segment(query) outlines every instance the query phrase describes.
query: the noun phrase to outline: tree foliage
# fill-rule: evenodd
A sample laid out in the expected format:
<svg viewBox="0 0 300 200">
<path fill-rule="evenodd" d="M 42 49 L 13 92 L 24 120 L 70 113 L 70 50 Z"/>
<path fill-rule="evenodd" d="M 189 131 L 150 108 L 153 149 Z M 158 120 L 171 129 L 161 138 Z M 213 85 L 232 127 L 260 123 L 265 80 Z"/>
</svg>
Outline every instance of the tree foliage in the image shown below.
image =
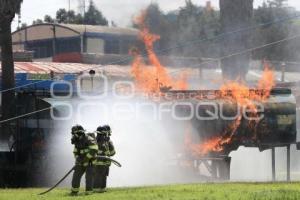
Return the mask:
<svg viewBox="0 0 300 200">
<path fill-rule="evenodd" d="M 60 9 L 56 12 L 56 19 L 58 23 L 64 23 L 68 22 L 68 17 L 69 17 L 68 13 L 69 14 L 66 10 L 67 9 L 62 8 Z"/>
<path fill-rule="evenodd" d="M 155 48 L 157 49 L 161 49 L 166 47 L 169 45 L 169 41 L 168 40 L 171 29 L 172 24 L 168 22 L 164 15 L 164 14 L 156 3 L 153 3 L 149 5 L 146 10 L 146 15 L 145 20 L 146 18 L 145 24 L 149 27 L 151 32 L 156 34 L 160 35 L 161 38 L 159 43 L 156 44 Z"/>
<path fill-rule="evenodd" d="M 209 10 L 204 6 L 198 6 L 191 0 L 186 0 L 185 5 L 177 10 L 172 11 L 165 13 L 160 9 L 158 4 L 153 3 L 148 6 L 146 10 L 147 11 L 146 22 L 152 32 L 161 36 L 161 40 L 156 44 L 156 48 L 163 52 L 164 55 L 169 54 L 180 56 L 188 56 L 217 58 L 220 56 L 219 51 L 223 45 L 220 39 L 211 39 L 221 34 L 220 18 L 220 14 L 219 10 Z M 300 33 L 300 24 L 299 20 L 286 20 L 289 18 L 300 15 L 300 12 L 288 6 L 287 0 L 268 0 L 254 10 L 252 25 L 246 25 L 258 27 L 248 31 L 251 39 L 251 47 L 259 46 L 278 41 L 293 35 Z M 283 43 L 259 50 L 252 51 L 252 59 L 289 60 L 300 60 L 298 57 L 300 49 L 300 42 L 295 40 Z M 226 41 L 226 34 L 222 36 Z"/>
<path fill-rule="evenodd" d="M 255 20 L 256 24 L 267 24 L 261 28 L 256 30 L 255 37 L 255 44 L 260 45 L 270 43 L 281 40 L 286 38 L 290 35 L 294 25 L 293 21 L 283 20 L 290 18 L 293 16 L 297 15 L 297 11 L 294 9 L 287 6 L 287 0 L 269 0 L 261 6 L 256 9 L 255 14 Z M 287 43 L 282 43 L 282 44 L 269 47 L 269 48 L 254 52 L 253 57 L 256 59 L 285 60 L 288 59 L 294 59 L 290 57 L 290 52 L 287 48 Z M 278 21 L 278 23 L 273 24 L 269 22 L 275 22 Z"/>
<path fill-rule="evenodd" d="M 268 6 L 278 8 L 282 8 L 287 6 L 287 4 L 288 0 L 268 0 L 267 3 Z M 265 1 L 264 4 L 266 4 Z"/>
<path fill-rule="evenodd" d="M 213 37 L 220 32 L 220 28 L 219 15 L 219 11 L 209 10 L 205 7 L 195 5 L 191 0 L 186 0 L 186 4 L 185 7 L 180 7 L 177 20 L 177 26 L 178 30 L 176 38 L 178 38 L 179 43 L 184 45 L 187 42 L 191 42 L 195 41 L 194 45 L 189 45 L 189 47 L 182 48 L 184 54 L 188 56 L 210 57 L 218 55 L 216 51 L 211 47 L 216 43 L 212 42 L 210 44 L 206 43 L 199 44 L 199 40 L 207 40 Z"/>
<path fill-rule="evenodd" d="M 55 22 L 55 18 L 54 20 L 50 15 L 45 15 L 44 18 L 44 22 L 49 23 L 54 23 Z"/>
<path fill-rule="evenodd" d="M 0 15 L 1 19 L 9 18 L 11 21 L 14 18 L 15 14 L 20 12 L 21 5 L 23 1 L 24 0 L 0 0 Z"/>
<path fill-rule="evenodd" d="M 97 8 L 92 0 L 91 0 L 87 11 L 84 18 L 85 24 L 92 25 L 102 25 L 106 26 L 108 25 L 108 21 L 107 20 Z"/>
<path fill-rule="evenodd" d="M 32 22 L 33 25 L 45 23 L 44 22 L 42 19 L 37 19 Z"/>
<path fill-rule="evenodd" d="M 209 38 L 215 36 L 219 31 L 219 12 L 214 10 L 208 10 L 204 7 L 198 6 L 194 4 L 191 0 L 186 0 L 186 5 L 178 10 L 173 11 L 165 13 L 160 9 L 158 4 L 153 3 L 148 6 L 146 10 L 146 23 L 150 29 L 150 31 L 157 34 L 161 36 L 161 39 L 159 43 L 156 47 L 164 50 L 164 54 L 169 54 L 193 57 L 191 56 L 202 57 L 210 56 L 213 54 L 217 55 L 213 50 L 214 42 L 212 46 L 208 46 L 208 44 L 202 44 L 202 45 L 192 42 L 200 39 L 198 38 Z M 170 49 L 169 46 L 179 46 L 175 49 Z M 187 42 L 189 45 L 187 46 Z"/>
<path fill-rule="evenodd" d="M 68 24 L 77 24 L 98 25 L 102 25 L 106 26 L 108 25 L 108 21 L 107 20 L 103 15 L 101 11 L 97 8 L 92 0 L 91 0 L 88 9 L 85 13 L 86 14 L 77 13 L 73 10 L 68 11 L 64 8 L 60 8 L 56 13 L 56 17 L 52 18 L 51 16 L 47 15 L 44 16 L 44 20 L 38 19 L 34 20 L 32 24 L 47 23 L 55 23 L 53 22 Z"/>
</svg>

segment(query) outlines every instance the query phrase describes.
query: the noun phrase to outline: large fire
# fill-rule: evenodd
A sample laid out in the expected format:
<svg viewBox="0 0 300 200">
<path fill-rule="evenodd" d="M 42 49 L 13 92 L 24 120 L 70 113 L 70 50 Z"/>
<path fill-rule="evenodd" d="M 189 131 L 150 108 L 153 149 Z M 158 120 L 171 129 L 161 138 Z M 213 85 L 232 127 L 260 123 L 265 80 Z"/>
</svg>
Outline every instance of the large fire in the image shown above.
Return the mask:
<svg viewBox="0 0 300 200">
<path fill-rule="evenodd" d="M 274 73 L 269 67 L 267 63 L 265 63 L 265 68 L 261 77 L 255 90 L 251 89 L 247 86 L 238 82 L 231 81 L 224 84 L 220 89 L 222 98 L 236 104 L 241 108 L 246 108 L 250 112 L 253 117 L 257 114 L 257 110 L 255 102 L 264 102 L 270 95 L 271 89 L 275 86 L 274 77 Z M 236 130 L 240 126 L 242 118 L 241 114 L 227 127 L 227 129 L 220 136 L 210 139 L 199 144 L 194 144 L 191 139 L 191 134 L 188 130 L 185 137 L 185 145 L 192 154 L 198 156 L 202 156 L 206 155 L 211 152 L 222 152 L 227 144 L 230 144 L 235 137 Z M 248 126 L 254 129 L 258 123 L 257 119 L 249 122 Z M 257 137 L 255 133 L 257 131 L 253 131 L 253 140 Z M 241 110 L 239 113 L 242 113 Z"/>
<path fill-rule="evenodd" d="M 224 149 L 224 145 L 230 144 L 234 136 L 234 134 L 241 122 L 241 116 L 239 116 L 234 122 L 229 125 L 229 126 L 220 137 L 215 137 L 205 142 L 199 144 L 195 144 L 192 142 L 190 128 L 186 133 L 185 138 L 185 142 L 184 140 L 186 150 L 192 154 L 194 156 L 202 156 L 206 155 L 211 152 L 222 152 Z"/>
<path fill-rule="evenodd" d="M 155 34 L 150 33 L 150 31 L 145 22 L 146 12 L 147 11 L 143 11 L 135 20 L 135 21 L 138 26 L 140 31 L 139 36 L 145 45 L 145 49 L 146 49 L 149 62 L 149 65 L 146 65 L 143 58 L 137 49 L 133 49 L 131 52 L 134 58 L 132 65 L 132 69 L 131 72 L 135 80 L 135 83 L 138 90 L 144 92 L 148 94 L 151 93 L 159 93 L 162 88 L 177 89 L 187 89 L 188 85 L 186 80 L 185 75 L 180 75 L 182 76 L 176 79 L 171 77 L 168 73 L 166 68 L 161 64 L 157 56 L 154 51 L 154 43 L 160 39 L 160 36 Z"/>
<path fill-rule="evenodd" d="M 161 93 L 162 89 L 186 90 L 188 86 L 185 74 L 180 77 L 174 78 L 169 75 L 166 68 L 162 65 L 154 51 L 154 43 L 160 39 L 161 36 L 151 33 L 145 21 L 147 13 L 144 10 L 140 15 L 136 17 L 135 22 L 138 26 L 140 31 L 139 36 L 140 40 L 142 40 L 144 44 L 148 59 L 148 63 L 145 62 L 143 57 L 138 49 L 132 49 L 130 54 L 134 57 L 132 65 L 131 72 L 135 80 L 135 84 L 137 91 L 148 94 Z M 237 81 L 229 81 L 223 84 L 220 89 L 220 93 L 218 97 L 224 100 L 240 106 L 238 108 L 246 108 L 250 111 L 250 115 L 255 116 L 257 113 L 257 108 L 255 102 L 264 102 L 270 95 L 271 90 L 275 84 L 274 81 L 274 72 L 269 67 L 267 63 L 264 63 L 265 68 L 261 78 L 258 82 L 256 88 L 251 88 L 245 84 Z M 185 146 L 193 155 L 202 156 L 206 155 L 211 152 L 222 152 L 227 144 L 230 144 L 235 137 L 235 133 L 241 124 L 242 116 L 238 116 L 233 122 L 231 122 L 221 135 L 221 136 L 210 139 L 199 144 L 195 144 L 192 142 L 190 130 L 186 133 L 185 142 Z M 255 128 L 258 121 L 254 120 L 249 123 L 249 127 Z M 255 131 L 252 139 L 256 139 Z"/>
</svg>

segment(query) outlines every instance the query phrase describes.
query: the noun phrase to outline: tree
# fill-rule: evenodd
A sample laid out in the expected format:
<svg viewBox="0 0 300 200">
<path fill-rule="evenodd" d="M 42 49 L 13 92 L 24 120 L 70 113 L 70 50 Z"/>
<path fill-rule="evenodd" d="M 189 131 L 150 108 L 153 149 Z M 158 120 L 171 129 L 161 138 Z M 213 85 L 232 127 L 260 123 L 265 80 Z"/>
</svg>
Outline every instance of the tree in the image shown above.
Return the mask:
<svg viewBox="0 0 300 200">
<path fill-rule="evenodd" d="M 75 11 L 72 10 L 68 11 L 68 18 L 67 22 L 64 23 L 75 24 L 82 24 L 83 22 L 83 18 L 81 14 L 76 14 Z"/>
<path fill-rule="evenodd" d="M 44 22 L 47 23 L 53 23 L 56 21 L 49 15 L 45 15 L 44 18 Z"/>
<path fill-rule="evenodd" d="M 160 38 L 159 42 L 156 43 L 156 47 L 160 49 L 164 49 L 168 48 L 169 43 L 170 31 L 170 24 L 166 19 L 164 14 L 159 7 L 160 6 L 156 3 L 152 3 L 147 7 L 146 11 L 145 24 L 149 27 L 150 31 L 151 32 L 156 34 L 160 36 Z"/>
<path fill-rule="evenodd" d="M 27 27 L 27 23 L 22 23 L 20 28 L 23 29 Z"/>
<path fill-rule="evenodd" d="M 62 8 L 60 9 L 56 12 L 56 19 L 58 23 L 67 23 L 68 19 L 68 11 L 67 13 L 66 9 Z"/>
<path fill-rule="evenodd" d="M 90 0 L 90 3 L 87 12 L 85 14 L 84 20 L 85 24 L 92 25 L 102 25 L 106 26 L 108 25 L 108 21 L 97 8 L 92 0 Z"/>
<path fill-rule="evenodd" d="M 11 25 L 12 21 L 14 18 L 16 13 L 19 13 L 22 0 L 0 0 L 0 37 L 2 64 L 2 90 L 11 89 L 15 87 L 14 66 L 12 46 Z M 9 90 L 2 93 L 2 118 L 6 119 L 12 117 L 14 113 L 13 104 L 13 100 L 15 99 L 15 95 L 13 90 Z M 4 129 L 8 129 L 5 126 Z"/>
<path fill-rule="evenodd" d="M 45 22 L 41 19 L 37 19 L 32 22 L 33 25 L 38 24 L 43 24 Z"/>
<path fill-rule="evenodd" d="M 22 23 L 20 27 L 19 25 L 17 28 L 17 30 L 19 30 L 23 29 L 27 27 L 27 24 L 26 23 Z"/>
<path fill-rule="evenodd" d="M 66 9 L 60 8 L 56 13 L 56 20 L 58 23 L 73 24 L 83 24 L 83 16 L 80 14 L 75 14 L 75 11 L 71 10 L 70 11 L 66 11 Z"/>
<path fill-rule="evenodd" d="M 186 5 L 178 10 L 171 11 L 166 14 L 160 9 L 158 3 L 152 3 L 147 7 L 145 21 L 151 32 L 160 35 L 160 39 L 156 47 L 163 50 L 164 54 L 170 54 L 182 56 L 195 57 L 214 57 L 218 56 L 215 52 L 217 53 L 216 42 L 198 43 L 192 42 L 212 37 L 219 33 L 219 12 L 212 9 L 207 9 L 203 7 L 195 5 L 191 0 L 186 0 Z M 169 48 L 172 46 L 176 46 L 181 48 Z M 137 28 L 137 26 L 133 23 L 133 27 Z"/>
<path fill-rule="evenodd" d="M 195 39 L 196 41 L 203 40 L 207 39 L 216 35 L 219 31 L 219 23 L 218 12 L 212 9 L 207 9 L 203 7 L 195 5 L 191 0 L 186 0 L 186 5 L 180 8 L 178 15 L 177 22 L 177 26 L 178 34 L 176 38 L 183 46 L 181 49 L 182 53 L 187 56 L 204 57 L 212 57 L 216 56 L 216 51 L 213 47 L 215 42 L 203 43 L 205 42 L 197 43 L 192 43 Z M 187 41 L 192 44 L 185 47 L 184 45 Z"/>
<path fill-rule="evenodd" d="M 253 10 L 253 0 L 220 0 L 220 13 L 221 29 L 222 33 L 227 33 L 232 32 L 246 28 L 252 26 Z M 250 62 L 250 53 L 243 53 L 243 54 L 232 56 L 221 60 L 221 64 L 223 76 L 226 79 L 235 80 L 239 79 L 244 81 L 249 68 Z M 223 37 L 222 43 L 221 56 L 222 57 L 242 52 L 249 48 L 251 41 L 251 35 L 252 35 L 250 31 L 241 31 L 229 34 Z"/>
<path fill-rule="evenodd" d="M 94 2 L 90 0 L 90 6 L 89 4 L 88 10 L 85 14 L 85 16 L 79 13 L 76 14 L 74 10 L 67 11 L 66 9 L 62 8 L 59 9 L 56 13 L 56 18 L 54 19 L 49 15 L 44 15 L 44 20 L 38 19 L 34 20 L 32 24 L 51 23 L 58 22 L 56 23 L 73 24 L 78 24 L 99 25 L 103 25 L 107 26 L 108 25 L 108 21 L 107 20 L 97 8 L 94 4 Z"/>
<path fill-rule="evenodd" d="M 291 33 L 293 28 L 293 21 L 287 21 L 279 23 L 271 23 L 274 22 L 279 21 L 283 19 L 289 18 L 292 16 L 299 15 L 296 10 L 286 6 L 286 0 L 273 0 L 268 2 L 260 6 L 255 10 L 254 17 L 256 24 L 267 24 L 256 31 L 254 39 L 255 43 L 257 46 L 270 43 L 281 40 L 288 37 Z M 253 55 L 255 59 L 283 60 L 287 59 L 291 55 L 289 49 L 287 46 L 288 43 L 280 43 L 282 44 L 271 46 L 272 47 L 262 49 L 258 51 L 255 51 Z"/>
<path fill-rule="evenodd" d="M 267 3 L 270 7 L 280 8 L 285 7 L 286 4 L 288 0 L 268 0 Z"/>
<path fill-rule="evenodd" d="M 70 23 L 75 24 L 83 24 L 84 22 L 83 16 L 81 14 L 77 14 L 77 16 L 76 14 L 73 21 L 72 19 Z"/>
</svg>

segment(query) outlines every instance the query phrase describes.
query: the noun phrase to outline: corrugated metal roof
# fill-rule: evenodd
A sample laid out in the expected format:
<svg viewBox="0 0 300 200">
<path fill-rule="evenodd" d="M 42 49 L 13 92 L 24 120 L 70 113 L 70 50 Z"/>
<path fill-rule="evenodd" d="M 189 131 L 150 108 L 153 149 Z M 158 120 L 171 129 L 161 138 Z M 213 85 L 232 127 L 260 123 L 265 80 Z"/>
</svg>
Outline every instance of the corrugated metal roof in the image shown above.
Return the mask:
<svg viewBox="0 0 300 200">
<path fill-rule="evenodd" d="M 128 77 L 132 76 L 130 75 L 131 68 L 130 66 L 110 65 L 98 65 L 92 64 L 70 63 L 66 63 L 44 62 L 15 62 L 15 73 L 45 74 L 52 71 L 57 74 L 79 74 L 83 72 L 88 72 L 92 69 L 99 73 L 104 73 L 109 76 L 117 76 Z M 186 68 L 167 68 L 169 72 L 173 75 L 177 75 L 181 73 L 174 73 L 182 69 L 182 72 L 188 73 L 190 75 L 198 76 L 198 72 L 199 72 L 198 68 Z M 207 79 L 217 80 L 219 77 L 221 81 L 221 69 L 216 70 L 206 69 L 203 72 Z M 262 70 L 250 70 L 248 74 L 248 80 L 256 80 L 260 78 L 262 73 Z M 299 73 L 291 72 L 286 72 L 286 81 L 294 82 L 295 81 L 299 81 Z M 275 74 L 276 80 L 279 80 L 281 77 L 281 72 L 276 71 Z M 1 71 L 1 62 L 0 64 L 0 73 Z"/>
<path fill-rule="evenodd" d="M 49 73 L 52 71 L 55 73 L 62 73 L 66 74 L 70 73 L 71 74 L 76 74 L 85 71 L 89 71 L 90 69 L 102 67 L 98 65 L 91 65 L 76 63 L 63 63 L 43 62 L 15 62 L 15 73 L 21 73 L 42 74 Z M 0 63 L 1 69 L 2 71 L 2 67 Z"/>
<path fill-rule="evenodd" d="M 15 73 L 41 74 L 48 74 L 52 71 L 56 74 L 74 74 L 87 73 L 92 69 L 96 71 L 98 73 L 104 73 L 109 76 L 130 76 L 130 66 L 108 65 L 103 66 L 103 65 L 88 64 L 74 63 L 66 63 L 44 62 L 15 62 Z M 2 69 L 0 62 L 0 73 Z"/>
<path fill-rule="evenodd" d="M 137 29 L 129 28 L 112 27 L 104 26 L 85 25 L 67 24 L 61 24 L 59 25 L 64 26 L 74 30 L 81 33 L 82 35 L 84 32 L 95 33 L 103 33 L 121 35 L 129 35 L 136 36 L 138 35 L 138 31 Z"/>
<path fill-rule="evenodd" d="M 64 28 L 76 32 L 76 34 L 90 33 L 95 34 L 105 34 L 118 35 L 136 36 L 134 37 L 138 36 L 138 30 L 133 28 L 110 27 L 109 26 L 89 25 L 66 24 L 56 24 L 48 23 L 44 23 L 42 24 L 38 24 L 32 25 L 16 31 L 11 34 L 14 35 L 25 29 L 29 29 L 41 26 L 41 27 L 48 26 L 51 28 L 54 25 L 58 27 Z M 59 35 L 56 36 L 59 37 Z"/>
</svg>

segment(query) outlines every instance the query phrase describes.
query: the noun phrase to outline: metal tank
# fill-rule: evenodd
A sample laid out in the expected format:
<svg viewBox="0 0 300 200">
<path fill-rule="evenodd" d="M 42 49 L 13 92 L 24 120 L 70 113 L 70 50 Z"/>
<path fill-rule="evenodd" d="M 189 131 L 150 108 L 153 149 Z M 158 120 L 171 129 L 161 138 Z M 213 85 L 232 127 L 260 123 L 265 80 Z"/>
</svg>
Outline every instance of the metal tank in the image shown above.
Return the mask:
<svg viewBox="0 0 300 200">
<path fill-rule="evenodd" d="M 260 118 L 255 120 L 248 118 L 254 113 L 249 110 L 238 107 L 236 102 L 228 100 L 221 95 L 221 91 L 216 90 L 188 91 L 168 91 L 163 94 L 164 101 L 169 101 L 176 102 L 175 111 L 177 116 L 187 119 L 181 124 L 189 124 L 193 132 L 191 140 L 199 148 L 212 141 L 217 138 L 221 141 L 226 141 L 220 143 L 217 150 L 213 148 L 203 154 L 195 154 L 191 151 L 185 154 L 185 159 L 193 161 L 196 168 L 203 162 L 210 172 L 213 178 L 219 178 L 225 180 L 230 179 L 230 163 L 231 159 L 229 156 L 230 152 L 237 150 L 240 146 L 251 147 L 255 147 L 262 151 L 269 149 L 273 149 L 276 147 L 288 147 L 292 144 L 296 144 L 297 133 L 296 122 L 296 100 L 290 89 L 282 88 L 273 88 L 269 96 L 265 101 L 259 102 L 252 101 L 257 111 L 255 117 Z M 263 94 L 266 91 L 252 90 L 251 91 Z M 184 129 L 178 129 L 183 134 Z M 238 114 L 239 109 L 243 114 Z M 235 124 L 236 128 L 232 128 Z"/>
</svg>

